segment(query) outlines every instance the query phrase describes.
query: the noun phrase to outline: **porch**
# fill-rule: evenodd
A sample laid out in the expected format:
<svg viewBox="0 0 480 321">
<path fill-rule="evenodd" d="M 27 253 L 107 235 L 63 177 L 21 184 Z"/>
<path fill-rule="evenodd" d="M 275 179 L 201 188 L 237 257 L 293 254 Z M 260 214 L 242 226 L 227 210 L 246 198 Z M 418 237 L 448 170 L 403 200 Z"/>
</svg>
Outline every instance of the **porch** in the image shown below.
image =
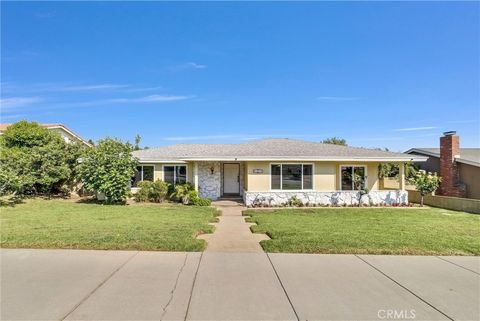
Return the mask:
<svg viewBox="0 0 480 321">
<path fill-rule="evenodd" d="M 208 161 L 200 161 L 192 163 L 193 171 L 193 176 L 192 183 L 201 197 L 208 198 L 214 200 L 226 197 L 226 198 L 230 197 L 239 198 L 243 196 L 245 185 L 245 162 L 230 162 Z"/>
<path fill-rule="evenodd" d="M 192 169 L 192 177 L 191 181 L 200 196 L 214 200 L 221 198 L 242 198 L 246 206 L 279 206 L 288 202 L 292 199 L 300 201 L 303 205 L 318 206 L 345 206 L 362 204 L 367 205 L 403 205 L 408 204 L 408 194 L 405 190 L 405 174 L 404 167 L 400 166 L 398 182 L 399 186 L 395 189 L 384 189 L 378 177 L 378 168 L 379 162 L 350 162 L 346 164 L 337 162 L 284 162 L 250 161 L 237 162 L 225 161 L 196 161 L 189 164 Z M 362 188 L 357 187 L 353 176 L 361 178 Z M 370 191 L 365 194 L 364 189 Z"/>
</svg>

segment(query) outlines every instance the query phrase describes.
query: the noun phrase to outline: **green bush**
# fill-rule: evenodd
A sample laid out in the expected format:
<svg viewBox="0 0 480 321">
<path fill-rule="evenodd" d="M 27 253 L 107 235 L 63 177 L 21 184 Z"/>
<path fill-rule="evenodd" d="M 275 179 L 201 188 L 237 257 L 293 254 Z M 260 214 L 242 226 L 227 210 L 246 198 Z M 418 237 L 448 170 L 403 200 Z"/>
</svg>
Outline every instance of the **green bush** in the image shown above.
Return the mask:
<svg viewBox="0 0 480 321">
<path fill-rule="evenodd" d="M 184 183 L 186 184 L 179 184 L 175 185 L 174 190 L 175 191 L 171 194 L 171 198 L 178 201 L 182 202 L 185 206 L 191 203 L 191 198 L 194 197 L 196 192 L 192 184 L 188 183 Z M 198 193 L 197 196 L 198 198 Z"/>
<path fill-rule="evenodd" d="M 154 183 L 153 181 L 151 188 L 149 196 L 150 201 L 159 203 L 164 201 L 167 197 L 170 184 L 166 183 L 161 180 L 157 179 Z"/>
<path fill-rule="evenodd" d="M 199 197 L 198 193 L 195 189 L 193 185 L 189 183 L 185 184 L 177 184 L 174 189 L 174 191 L 171 196 L 174 200 L 182 202 L 185 205 L 208 206 L 212 205 L 211 204 L 211 200 L 209 199 Z"/>
<path fill-rule="evenodd" d="M 124 143 L 116 139 L 108 138 L 99 141 L 97 145 L 86 150 L 78 167 L 79 177 L 88 191 L 92 191 L 99 192 L 104 194 L 106 203 L 115 203 L 124 202 L 127 197 L 130 190 L 129 185 L 136 169 L 137 161 L 130 155 L 134 147 L 128 143 Z"/>
<path fill-rule="evenodd" d="M 211 204 L 211 200 L 206 198 L 203 198 L 199 197 L 198 192 L 195 190 L 189 192 L 189 204 L 199 206 L 210 206 Z"/>
<path fill-rule="evenodd" d="M 294 207 L 298 207 L 303 206 L 303 205 L 302 201 L 295 196 L 293 196 L 286 202 L 285 206 Z"/>
<path fill-rule="evenodd" d="M 207 198 L 205 198 L 197 197 L 192 200 L 192 205 L 201 206 L 210 206 L 211 204 L 211 200 Z"/>
<path fill-rule="evenodd" d="M 68 194 L 71 188 L 75 183 L 75 168 L 77 160 L 83 149 L 81 145 L 73 143 L 69 144 L 64 141 L 59 134 L 46 129 L 34 122 L 20 121 L 8 127 L 0 139 L 0 195 L 12 193 L 16 195 L 35 194 L 40 193 L 51 194 L 64 193 Z"/>
<path fill-rule="evenodd" d="M 148 181 L 141 181 L 143 182 L 139 182 L 138 185 L 139 189 L 133 194 L 135 201 L 140 202 L 147 202 L 149 199 L 149 193 L 152 182 Z"/>
<path fill-rule="evenodd" d="M 134 197 L 137 202 L 144 202 L 149 201 L 159 203 L 163 202 L 166 198 L 168 194 L 169 184 L 164 182 L 161 180 L 156 180 L 155 182 L 147 181 L 143 181 L 138 184 L 139 189 Z"/>
</svg>

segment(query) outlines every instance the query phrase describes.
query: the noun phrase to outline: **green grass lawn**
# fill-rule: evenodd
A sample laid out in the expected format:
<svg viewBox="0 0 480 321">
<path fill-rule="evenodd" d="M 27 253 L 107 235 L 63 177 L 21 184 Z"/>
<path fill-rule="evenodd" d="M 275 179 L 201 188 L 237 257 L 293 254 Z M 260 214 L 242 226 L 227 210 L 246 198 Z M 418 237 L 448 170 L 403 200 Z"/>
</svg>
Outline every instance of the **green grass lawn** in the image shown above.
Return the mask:
<svg viewBox="0 0 480 321">
<path fill-rule="evenodd" d="M 202 251 L 205 246 L 205 241 L 194 239 L 199 233 L 213 233 L 213 227 L 208 223 L 216 220 L 217 211 L 210 207 L 196 207 L 192 206 L 147 204 L 143 205 L 107 205 L 80 203 L 61 200 L 51 200 L 33 199 L 11 207 L 0 207 L 0 232 L 1 246 L 11 248 L 57 248 L 80 249 L 153 250 L 182 251 Z"/>
<path fill-rule="evenodd" d="M 258 223 L 252 227 L 253 232 L 264 233 L 270 236 L 271 240 L 262 241 L 261 244 L 266 252 L 332 253 L 385 254 L 418 255 L 480 255 L 480 215 L 471 214 L 435 208 L 322 208 L 308 209 L 248 210 L 243 213 L 252 217 L 248 221 Z"/>
</svg>

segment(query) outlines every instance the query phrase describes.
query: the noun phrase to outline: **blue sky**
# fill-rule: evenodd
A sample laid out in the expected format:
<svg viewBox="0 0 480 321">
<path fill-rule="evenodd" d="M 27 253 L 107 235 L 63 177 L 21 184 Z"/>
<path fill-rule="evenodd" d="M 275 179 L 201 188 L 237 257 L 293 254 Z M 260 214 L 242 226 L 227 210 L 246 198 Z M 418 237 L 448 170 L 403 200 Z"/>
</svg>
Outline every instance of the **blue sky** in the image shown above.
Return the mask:
<svg viewBox="0 0 480 321">
<path fill-rule="evenodd" d="M 447 130 L 458 130 L 464 147 L 479 147 L 480 93 L 479 2 L 388 3 L 384 2 L 354 3 L 340 2 L 318 3 L 249 2 L 173 3 L 150 2 L 130 3 L 98 2 L 77 3 L 57 2 L 2 2 L 1 20 L 1 120 L 5 123 L 25 119 L 49 123 L 64 123 L 85 138 L 95 140 L 109 135 L 131 141 L 138 132 L 149 147 L 178 143 L 216 143 L 239 142 L 268 137 L 288 137 L 317 141 L 330 136 L 344 137 L 351 145 L 369 147 L 387 147 L 393 150 L 405 150 L 411 147 L 437 147 L 439 134 Z"/>
</svg>

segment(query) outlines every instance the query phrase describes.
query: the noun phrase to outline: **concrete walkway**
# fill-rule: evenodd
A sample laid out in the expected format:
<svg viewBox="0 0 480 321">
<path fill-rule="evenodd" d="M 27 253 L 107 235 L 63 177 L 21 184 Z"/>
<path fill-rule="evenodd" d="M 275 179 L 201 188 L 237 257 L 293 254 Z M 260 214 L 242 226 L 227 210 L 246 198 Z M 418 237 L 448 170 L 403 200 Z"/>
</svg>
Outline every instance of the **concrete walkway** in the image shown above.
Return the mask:
<svg viewBox="0 0 480 321">
<path fill-rule="evenodd" d="M 236 201 L 224 200 L 215 202 L 211 204 L 221 211 L 221 216 L 219 216 L 219 222 L 212 225 L 215 225 L 215 230 L 213 234 L 204 234 L 197 237 L 207 241 L 207 247 L 206 251 L 211 252 L 225 252 L 248 253 L 264 253 L 259 243 L 262 240 L 270 239 L 269 237 L 263 234 L 253 234 L 250 230 L 250 226 L 254 223 L 245 223 L 245 217 L 241 215 L 245 207 Z"/>
<path fill-rule="evenodd" d="M 391 320 L 480 320 L 480 257 L 442 257 L 287 254 L 208 252 L 199 253 L 63 250 L 2 249 L 0 253 L 1 265 L 1 292 L 0 315 L 2 320 Z"/>
</svg>

